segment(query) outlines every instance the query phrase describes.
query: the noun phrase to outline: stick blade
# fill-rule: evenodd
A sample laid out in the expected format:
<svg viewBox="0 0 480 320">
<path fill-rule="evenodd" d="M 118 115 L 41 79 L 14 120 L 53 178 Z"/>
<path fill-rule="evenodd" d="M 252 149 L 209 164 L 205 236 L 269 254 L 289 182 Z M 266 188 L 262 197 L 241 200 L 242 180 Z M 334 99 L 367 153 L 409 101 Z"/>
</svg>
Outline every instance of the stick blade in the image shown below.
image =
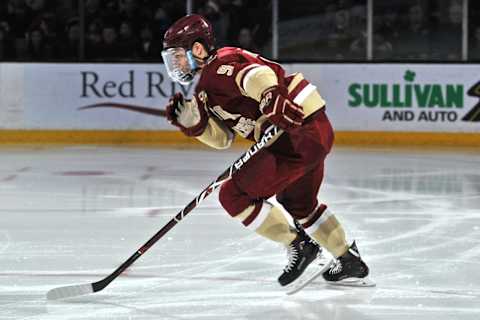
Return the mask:
<svg viewBox="0 0 480 320">
<path fill-rule="evenodd" d="M 74 285 L 55 288 L 47 292 L 47 299 L 50 300 L 57 300 L 69 298 L 84 295 L 89 294 L 94 292 L 92 284 L 85 284 L 81 285 Z"/>
</svg>

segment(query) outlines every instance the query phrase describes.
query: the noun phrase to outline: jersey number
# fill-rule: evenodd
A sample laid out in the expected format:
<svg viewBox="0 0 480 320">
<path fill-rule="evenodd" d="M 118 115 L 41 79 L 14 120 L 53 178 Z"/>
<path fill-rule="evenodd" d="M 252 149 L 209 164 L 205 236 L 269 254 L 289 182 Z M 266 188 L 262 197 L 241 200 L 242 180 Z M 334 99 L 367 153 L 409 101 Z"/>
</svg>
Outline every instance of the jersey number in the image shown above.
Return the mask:
<svg viewBox="0 0 480 320">
<path fill-rule="evenodd" d="M 221 65 L 217 70 L 217 74 L 222 75 L 232 76 L 233 75 L 234 67 L 230 65 Z"/>
</svg>

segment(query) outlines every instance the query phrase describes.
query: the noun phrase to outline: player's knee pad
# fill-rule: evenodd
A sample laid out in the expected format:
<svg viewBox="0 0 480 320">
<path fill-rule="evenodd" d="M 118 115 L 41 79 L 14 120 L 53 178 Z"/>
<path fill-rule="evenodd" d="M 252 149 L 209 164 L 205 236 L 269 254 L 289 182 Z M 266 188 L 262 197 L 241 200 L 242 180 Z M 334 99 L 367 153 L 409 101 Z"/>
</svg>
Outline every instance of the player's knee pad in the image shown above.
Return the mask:
<svg viewBox="0 0 480 320">
<path fill-rule="evenodd" d="M 223 208 L 233 217 L 237 216 L 239 213 L 243 211 L 253 203 L 252 199 L 250 199 L 246 193 L 242 192 L 232 180 L 227 180 L 222 186 L 219 192 L 219 200 Z"/>
<path fill-rule="evenodd" d="M 331 252 L 336 257 L 340 256 L 348 250 L 348 245 L 345 238 L 345 233 L 341 225 L 334 215 L 326 206 L 322 204 L 312 214 L 305 218 L 299 220 L 306 232 L 321 245 Z"/>
</svg>

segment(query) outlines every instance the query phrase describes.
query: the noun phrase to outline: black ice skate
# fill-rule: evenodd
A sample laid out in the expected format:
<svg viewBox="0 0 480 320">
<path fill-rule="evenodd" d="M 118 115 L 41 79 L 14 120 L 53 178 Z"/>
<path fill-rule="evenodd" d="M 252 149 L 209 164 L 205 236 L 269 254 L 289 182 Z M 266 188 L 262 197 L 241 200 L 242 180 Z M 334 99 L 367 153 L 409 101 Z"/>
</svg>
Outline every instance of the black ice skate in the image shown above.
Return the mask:
<svg viewBox="0 0 480 320">
<path fill-rule="evenodd" d="M 288 262 L 278 280 L 281 286 L 287 286 L 293 283 L 300 278 L 300 277 L 311 263 L 315 260 L 319 251 L 319 247 L 314 243 L 310 239 L 305 233 L 299 232 L 297 236 L 287 248 Z"/>
<path fill-rule="evenodd" d="M 323 273 L 323 278 L 330 284 L 354 286 L 375 286 L 375 283 L 368 279 L 369 268 L 361 258 L 355 242 L 353 242 L 348 251 L 344 254 L 332 262 L 329 269 Z"/>
</svg>

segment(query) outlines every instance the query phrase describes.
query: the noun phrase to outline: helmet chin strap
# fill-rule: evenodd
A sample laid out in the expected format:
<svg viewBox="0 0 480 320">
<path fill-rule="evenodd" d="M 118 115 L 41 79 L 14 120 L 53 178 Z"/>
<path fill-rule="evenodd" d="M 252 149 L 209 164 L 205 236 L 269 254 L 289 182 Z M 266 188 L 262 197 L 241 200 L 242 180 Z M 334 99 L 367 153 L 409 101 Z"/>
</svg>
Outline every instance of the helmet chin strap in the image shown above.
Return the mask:
<svg viewBox="0 0 480 320">
<path fill-rule="evenodd" d="M 196 66 L 195 71 L 202 69 L 204 65 L 205 65 L 211 60 L 214 55 L 209 54 L 204 44 L 200 42 L 198 42 L 204 50 L 198 50 L 198 52 L 196 53 L 205 54 L 205 57 L 201 58 L 203 57 L 197 55 L 193 53 L 196 44 L 193 44 L 190 50 L 191 54 L 191 56 L 196 62 Z"/>
<path fill-rule="evenodd" d="M 192 54 L 193 58 L 195 59 L 197 63 L 197 68 L 195 69 L 201 69 L 206 63 L 207 65 L 207 62 L 209 58 L 209 56 L 208 56 L 204 58 L 198 57 L 200 56 L 193 55 L 193 52 Z"/>
</svg>

